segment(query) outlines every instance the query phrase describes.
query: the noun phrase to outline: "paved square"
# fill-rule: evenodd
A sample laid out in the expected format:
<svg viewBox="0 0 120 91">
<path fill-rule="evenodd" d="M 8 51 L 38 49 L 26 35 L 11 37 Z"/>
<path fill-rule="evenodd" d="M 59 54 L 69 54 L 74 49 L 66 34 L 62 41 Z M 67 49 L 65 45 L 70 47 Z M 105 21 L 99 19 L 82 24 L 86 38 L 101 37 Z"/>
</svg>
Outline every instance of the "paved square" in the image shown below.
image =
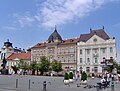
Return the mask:
<svg viewBox="0 0 120 91">
<path fill-rule="evenodd" d="M 20 75 L 22 76 L 14 75 L 0 75 L 0 91 L 42 91 L 43 87 L 43 81 L 46 81 L 47 83 L 47 91 L 97 91 L 96 88 L 93 87 L 89 89 L 88 87 L 85 88 L 86 85 L 80 85 L 80 87 L 77 87 L 77 84 L 81 82 L 77 81 L 73 83 L 72 82 L 69 86 L 65 85 L 64 85 L 63 81 L 63 77 L 55 77 L 43 76 L 45 77 L 41 76 L 24 76 Z M 90 85 L 96 85 L 98 81 L 99 83 L 100 81 L 100 79 L 98 78 L 93 79 L 89 78 L 87 82 L 89 86 Z M 115 81 L 115 91 L 120 91 L 120 82 L 116 83 Z M 111 91 L 111 87 L 110 87 L 106 89 L 101 90 L 104 91 Z M 17 83 L 16 82 L 16 79 L 18 79 L 18 83 Z M 16 83 L 17 84 L 17 87 L 16 89 Z"/>
</svg>

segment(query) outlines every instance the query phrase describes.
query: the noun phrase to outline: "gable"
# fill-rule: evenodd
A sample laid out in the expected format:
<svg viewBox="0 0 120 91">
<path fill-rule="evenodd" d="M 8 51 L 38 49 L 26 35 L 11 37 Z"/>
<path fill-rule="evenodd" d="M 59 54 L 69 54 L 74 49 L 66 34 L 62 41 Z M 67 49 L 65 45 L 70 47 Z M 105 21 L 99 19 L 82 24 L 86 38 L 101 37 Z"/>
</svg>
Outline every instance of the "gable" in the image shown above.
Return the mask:
<svg viewBox="0 0 120 91">
<path fill-rule="evenodd" d="M 93 35 L 90 39 L 85 42 L 88 44 L 99 44 L 105 42 L 105 40 L 97 35 Z"/>
</svg>

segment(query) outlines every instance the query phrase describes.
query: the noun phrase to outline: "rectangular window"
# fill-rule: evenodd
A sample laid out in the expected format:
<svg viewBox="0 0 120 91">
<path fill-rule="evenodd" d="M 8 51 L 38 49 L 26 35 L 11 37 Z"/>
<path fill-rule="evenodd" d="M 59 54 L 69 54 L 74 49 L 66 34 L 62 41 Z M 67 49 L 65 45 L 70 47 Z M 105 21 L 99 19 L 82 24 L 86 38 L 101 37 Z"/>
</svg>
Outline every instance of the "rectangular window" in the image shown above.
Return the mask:
<svg viewBox="0 0 120 91">
<path fill-rule="evenodd" d="M 63 47 L 61 53 L 64 54 L 64 49 Z"/>
<path fill-rule="evenodd" d="M 80 54 L 82 54 L 82 49 L 80 49 Z"/>
<path fill-rule="evenodd" d="M 106 48 L 103 48 L 102 51 L 102 53 L 105 53 Z"/>
<path fill-rule="evenodd" d="M 58 48 L 57 53 L 60 54 L 60 48 Z"/>
<path fill-rule="evenodd" d="M 98 49 L 96 47 L 94 50 L 94 53 L 97 53 Z"/>
<path fill-rule="evenodd" d="M 90 49 L 88 49 L 86 50 L 87 54 L 90 54 Z"/>
<path fill-rule="evenodd" d="M 90 58 L 87 58 L 87 63 L 90 63 Z"/>
<path fill-rule="evenodd" d="M 82 58 L 80 58 L 80 63 L 82 63 Z"/>
<path fill-rule="evenodd" d="M 90 71 L 90 67 L 86 67 L 86 72 L 89 73 Z"/>
<path fill-rule="evenodd" d="M 113 51 L 113 48 L 111 46 L 110 48 L 110 53 L 114 52 Z"/>
<path fill-rule="evenodd" d="M 98 67 L 94 67 L 94 72 L 97 73 L 98 71 Z"/>
<path fill-rule="evenodd" d="M 95 59 L 95 63 L 98 63 L 98 59 L 96 57 Z"/>
<path fill-rule="evenodd" d="M 66 46 L 66 53 L 68 53 L 68 48 Z"/>
</svg>

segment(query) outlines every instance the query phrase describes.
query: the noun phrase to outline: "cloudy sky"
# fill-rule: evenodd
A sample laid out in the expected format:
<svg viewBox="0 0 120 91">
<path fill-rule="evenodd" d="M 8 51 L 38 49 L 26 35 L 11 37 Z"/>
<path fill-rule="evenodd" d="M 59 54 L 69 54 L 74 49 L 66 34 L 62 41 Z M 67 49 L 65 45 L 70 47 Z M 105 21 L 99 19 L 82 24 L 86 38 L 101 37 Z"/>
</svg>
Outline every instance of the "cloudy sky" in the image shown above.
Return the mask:
<svg viewBox="0 0 120 91">
<path fill-rule="evenodd" d="M 120 0 L 0 0 L 0 47 L 2 47 L 4 41 L 8 39 L 12 42 L 14 47 L 28 48 L 29 47 L 33 46 L 39 42 L 42 42 L 47 40 L 49 36 L 54 30 L 55 25 L 57 25 L 57 29 L 63 39 L 70 38 L 78 37 L 81 35 L 79 34 L 89 33 L 89 28 L 96 29 L 102 28 L 102 26 L 104 26 L 107 33 L 110 37 L 116 37 L 117 46 L 118 58 L 120 62 Z"/>
</svg>

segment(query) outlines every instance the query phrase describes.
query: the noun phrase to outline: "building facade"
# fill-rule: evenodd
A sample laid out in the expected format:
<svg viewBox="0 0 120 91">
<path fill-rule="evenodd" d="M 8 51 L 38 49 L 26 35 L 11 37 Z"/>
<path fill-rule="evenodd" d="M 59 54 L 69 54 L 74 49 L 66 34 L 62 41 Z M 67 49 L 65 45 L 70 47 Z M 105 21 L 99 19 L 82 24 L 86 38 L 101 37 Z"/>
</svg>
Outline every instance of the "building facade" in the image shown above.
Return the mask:
<svg viewBox="0 0 120 91">
<path fill-rule="evenodd" d="M 76 49 L 77 43 L 79 39 L 77 38 L 62 40 L 62 38 L 59 33 L 58 33 L 56 29 L 55 29 L 53 33 L 49 36 L 48 40 L 42 43 L 39 43 L 31 48 L 31 57 L 32 61 L 39 61 L 41 56 L 46 56 L 50 62 L 54 61 L 55 60 L 60 61 L 62 64 L 62 68 L 65 70 L 76 70 L 77 59 L 76 52 L 77 54 Z"/>
<path fill-rule="evenodd" d="M 116 59 L 116 43 L 115 38 L 110 38 L 106 33 L 104 30 L 104 27 L 103 29 L 99 29 L 95 30 L 90 29 L 90 33 L 86 34 L 81 34 L 79 40 L 79 42 L 77 44 L 77 71 L 86 71 L 88 73 L 102 73 L 103 69 L 101 66 L 101 62 L 103 61 L 103 58 L 108 59 L 110 59 L 111 56 L 115 61 Z"/>
<path fill-rule="evenodd" d="M 22 51 L 21 48 L 18 49 L 17 47 L 13 48 L 12 43 L 9 41 L 9 39 L 6 42 L 4 42 L 3 47 L 1 48 L 1 51 L 0 51 L 0 65 L 1 65 L 4 58 L 7 59 L 11 54 L 13 54 L 13 53 L 24 53 L 25 51 L 24 49 Z M 1 66 L 0 67 L 1 67 Z"/>
<path fill-rule="evenodd" d="M 21 59 L 24 63 L 29 64 L 30 64 L 31 60 L 31 52 L 28 52 L 24 53 L 12 53 L 8 58 L 7 56 L 7 60 L 6 58 L 7 62 L 6 66 L 9 70 L 9 73 L 12 73 L 13 71 L 12 66 L 18 66 L 18 64 L 20 61 Z"/>
</svg>

